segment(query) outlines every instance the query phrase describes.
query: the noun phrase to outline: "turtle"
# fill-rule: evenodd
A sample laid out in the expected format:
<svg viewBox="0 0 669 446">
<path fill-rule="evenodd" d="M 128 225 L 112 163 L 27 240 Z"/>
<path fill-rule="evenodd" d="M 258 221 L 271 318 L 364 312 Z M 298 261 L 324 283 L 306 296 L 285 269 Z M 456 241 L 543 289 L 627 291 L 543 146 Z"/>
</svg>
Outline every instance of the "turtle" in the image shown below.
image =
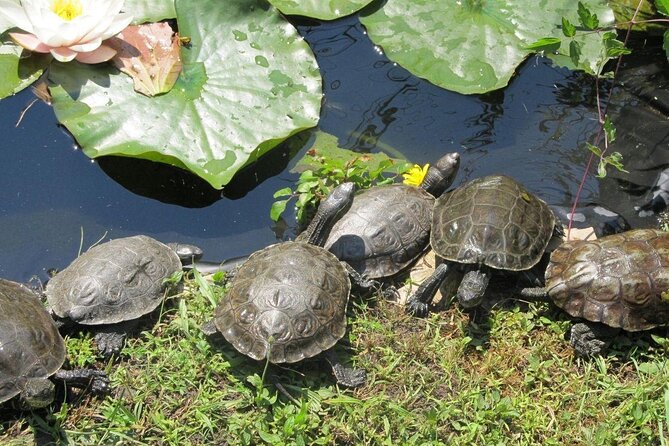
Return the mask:
<svg viewBox="0 0 669 446">
<path fill-rule="evenodd" d="M 19 395 L 20 407 L 34 409 L 46 407 L 54 401 L 55 384 L 48 378 L 52 377 L 78 387 L 88 387 L 95 393 L 106 393 L 109 389 L 109 380 L 104 372 L 92 369 L 60 370 L 66 358 L 65 344 L 53 320 L 41 303 L 37 295 L 22 284 L 4 279 L 0 279 L 0 311 L 3 315 L 0 322 L 0 403 L 7 401 Z"/>
<path fill-rule="evenodd" d="M 637 229 L 589 241 L 579 240 L 565 242 L 552 252 L 545 274 L 545 288 L 525 288 L 521 293 L 528 297 L 548 297 L 553 303 L 571 316 L 585 320 L 572 326 L 570 340 L 577 354 L 584 356 L 594 356 L 603 353 L 608 346 L 610 338 L 620 329 L 631 332 L 648 330 L 657 326 L 669 324 L 669 233 L 655 229 Z"/>
<path fill-rule="evenodd" d="M 407 301 L 407 311 L 418 316 L 425 316 L 435 293 L 452 268 L 459 268 L 464 274 L 457 290 L 458 302 L 465 308 L 472 308 L 480 305 L 492 272 L 497 270 L 514 272 L 529 270 L 540 261 L 551 240 L 561 234 L 561 228 L 548 205 L 511 177 L 504 175 L 491 175 L 476 179 L 443 195 L 436 200 L 432 218 L 430 245 L 442 262 L 431 275 Z"/>
<path fill-rule="evenodd" d="M 216 307 L 213 320 L 202 329 L 209 336 L 218 331 L 238 351 L 256 360 L 266 360 L 272 363 L 294 363 L 326 351 L 331 354 L 331 348 L 344 336 L 346 329 L 346 312 L 351 286 L 350 274 L 356 279 L 360 278 L 351 267 L 342 262 L 322 246 L 333 223 L 350 205 L 353 199 L 354 183 L 342 183 L 322 203 L 308 228 L 306 241 L 287 241 L 271 245 L 252 254 L 239 268 L 230 283 L 228 292 Z M 347 368 L 331 357 L 334 374 L 340 384 L 356 388 L 365 381 L 365 371 Z"/>
<path fill-rule="evenodd" d="M 420 257 L 428 246 L 430 234 L 430 225 L 435 198 L 441 195 L 452 183 L 459 167 L 460 157 L 457 152 L 445 154 L 435 165 L 430 166 L 423 181 L 419 187 L 405 184 L 397 184 L 372 187 L 356 195 L 349 211 L 335 223 L 325 243 L 325 248 L 347 263 L 360 274 L 370 280 L 387 279 L 403 271 Z"/>
<path fill-rule="evenodd" d="M 70 265 L 49 280 L 45 292 L 49 308 L 56 320 L 61 324 L 73 323 L 94 329 L 97 347 L 105 357 L 120 352 L 127 332 L 131 330 L 143 316 L 147 315 L 160 305 L 168 289 L 167 279 L 182 268 L 182 262 L 175 249 L 179 249 L 185 260 L 199 257 L 201 251 L 191 245 L 175 244 L 168 246 L 148 236 L 139 235 L 115 239 L 93 247 L 73 261 Z"/>
</svg>

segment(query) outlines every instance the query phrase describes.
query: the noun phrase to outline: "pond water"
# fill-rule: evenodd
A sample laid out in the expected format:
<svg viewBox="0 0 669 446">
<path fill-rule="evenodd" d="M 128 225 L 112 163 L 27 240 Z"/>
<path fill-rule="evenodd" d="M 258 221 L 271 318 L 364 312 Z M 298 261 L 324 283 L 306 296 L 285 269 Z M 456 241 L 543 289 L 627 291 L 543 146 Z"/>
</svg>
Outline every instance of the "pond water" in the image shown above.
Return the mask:
<svg viewBox="0 0 669 446">
<path fill-rule="evenodd" d="M 297 175 L 288 171 L 305 150 L 279 149 L 242 173 L 221 194 L 189 174 L 171 168 L 132 159 L 112 157 L 91 161 L 78 148 L 68 133 L 58 126 L 50 107 L 38 101 L 15 127 L 21 113 L 34 97 L 28 90 L 0 102 L 0 125 L 3 168 L 0 184 L 0 276 L 24 282 L 35 275 L 45 278 L 47 268 L 64 268 L 77 254 L 82 244 L 84 250 L 102 237 L 113 238 L 145 233 L 166 242 L 181 241 L 201 245 L 208 260 L 220 260 L 246 254 L 281 239 L 293 238 L 295 223 L 289 211 L 277 225 L 268 218 L 275 190 L 294 185 Z M 553 66 L 546 58 L 532 57 L 521 66 L 508 88 L 487 95 L 465 96 L 443 90 L 417 78 L 390 61 L 369 40 L 355 17 L 326 24 L 302 24 L 298 29 L 313 48 L 323 75 L 325 96 L 319 128 L 338 137 L 341 146 L 360 151 L 385 151 L 394 157 L 398 152 L 419 165 L 435 160 L 446 151 L 460 151 L 463 165 L 455 184 L 491 173 L 505 173 L 514 177 L 551 204 L 569 206 L 577 192 L 589 154 L 583 144 L 592 139 L 597 127 L 593 79 Z M 661 169 L 666 168 L 669 139 L 666 118 L 636 96 L 625 97 L 624 90 L 615 110 L 653 110 L 639 116 L 624 144 L 633 148 L 643 162 L 634 162 L 632 176 L 612 175 L 603 181 L 587 177 L 579 202 L 601 204 L 625 216 L 633 226 L 655 226 L 655 217 L 637 218 L 632 206 L 647 199 L 648 191 Z M 635 127 L 650 124 L 650 130 L 633 135 Z"/>
</svg>

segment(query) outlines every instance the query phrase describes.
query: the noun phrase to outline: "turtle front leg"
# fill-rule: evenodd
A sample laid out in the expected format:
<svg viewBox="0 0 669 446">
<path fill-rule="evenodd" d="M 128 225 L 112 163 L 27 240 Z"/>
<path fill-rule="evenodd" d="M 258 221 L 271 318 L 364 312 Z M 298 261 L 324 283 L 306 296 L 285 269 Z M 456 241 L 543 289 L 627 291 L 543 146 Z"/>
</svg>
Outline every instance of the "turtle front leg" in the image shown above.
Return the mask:
<svg viewBox="0 0 669 446">
<path fill-rule="evenodd" d="M 325 352 L 325 356 L 332 368 L 337 384 L 350 388 L 356 388 L 366 384 L 366 371 L 363 369 L 358 369 L 344 366 L 332 348 Z"/>
<path fill-rule="evenodd" d="M 473 308 L 479 306 L 482 301 L 490 279 L 490 275 L 488 272 L 481 270 L 469 270 L 464 276 L 458 288 L 457 297 L 460 304 L 463 308 Z"/>
<path fill-rule="evenodd" d="M 110 389 L 110 382 L 108 376 L 104 371 L 92 369 L 74 369 L 72 370 L 59 370 L 54 375 L 54 379 L 62 381 L 68 386 L 77 388 L 86 389 L 92 393 L 98 395 L 105 395 L 109 393 Z"/>
<path fill-rule="evenodd" d="M 592 357 L 602 355 L 608 348 L 611 343 L 612 339 L 621 329 L 610 327 L 604 324 L 586 321 L 574 324 L 571 329 L 570 334 L 570 343 L 578 355 L 584 357 Z"/>
<path fill-rule="evenodd" d="M 350 265 L 346 262 L 342 261 L 342 264 L 346 269 L 353 284 L 367 291 L 370 291 L 381 288 L 381 283 L 375 280 L 367 278 L 366 276 L 359 273 Z"/>
<path fill-rule="evenodd" d="M 418 317 L 425 317 L 429 312 L 429 306 L 433 300 L 436 293 L 442 283 L 448 275 L 450 267 L 448 263 L 442 263 L 436 267 L 436 268 L 432 275 L 425 280 L 418 288 L 415 293 L 411 295 L 406 304 L 406 310 L 408 313 Z"/>
</svg>

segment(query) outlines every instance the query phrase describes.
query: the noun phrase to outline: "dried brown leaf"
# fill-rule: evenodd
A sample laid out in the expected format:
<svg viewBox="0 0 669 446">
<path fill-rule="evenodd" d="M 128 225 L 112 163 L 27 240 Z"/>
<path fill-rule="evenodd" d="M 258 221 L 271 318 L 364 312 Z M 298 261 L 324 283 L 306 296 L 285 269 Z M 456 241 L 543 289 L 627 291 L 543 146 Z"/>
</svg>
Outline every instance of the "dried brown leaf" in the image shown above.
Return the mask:
<svg viewBox="0 0 669 446">
<path fill-rule="evenodd" d="M 182 64 L 180 56 L 180 40 L 167 23 L 153 23 L 129 26 L 114 38 L 108 40 L 108 44 L 118 52 L 111 61 L 122 71 L 129 75 L 133 80 L 135 90 L 147 96 L 155 96 L 169 91 L 175 83 L 182 68 Z"/>
</svg>

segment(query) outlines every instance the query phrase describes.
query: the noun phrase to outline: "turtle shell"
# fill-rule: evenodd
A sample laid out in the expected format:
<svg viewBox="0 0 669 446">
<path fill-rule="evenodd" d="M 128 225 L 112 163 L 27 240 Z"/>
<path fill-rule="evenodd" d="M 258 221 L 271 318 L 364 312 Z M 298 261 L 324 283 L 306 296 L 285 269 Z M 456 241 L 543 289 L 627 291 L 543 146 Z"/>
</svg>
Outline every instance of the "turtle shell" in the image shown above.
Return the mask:
<svg viewBox="0 0 669 446">
<path fill-rule="evenodd" d="M 181 263 L 176 253 L 166 245 L 149 237 L 141 235 L 127 238 L 115 239 L 92 248 L 80 256 L 48 282 L 46 292 L 49 305 L 57 316 L 70 319 L 78 323 L 86 325 L 111 324 L 136 319 L 154 310 L 162 302 L 167 286 L 165 279 L 181 269 Z"/>
<path fill-rule="evenodd" d="M 555 223 L 554 215 L 546 203 L 535 196 L 512 178 L 502 175 L 494 175 L 476 179 L 443 195 L 436 201 L 432 219 L 431 246 L 439 256 L 449 261 L 470 264 L 483 264 L 496 269 L 517 271 L 529 269 L 540 260 L 553 234 Z"/>
<path fill-rule="evenodd" d="M 315 355 L 330 348 L 344 335 L 346 327 L 345 315 L 351 284 L 346 270 L 335 256 L 323 248 L 302 242 L 285 242 L 269 246 L 251 255 L 234 276 L 230 289 L 215 311 L 214 322 L 217 328 L 230 343 L 240 352 L 258 360 L 268 358 L 272 363 L 295 362 Z"/>
<path fill-rule="evenodd" d="M 335 223 L 325 244 L 325 248 L 350 265 L 358 272 L 371 279 L 387 277 L 398 273 L 414 261 L 427 247 L 429 240 L 431 216 L 435 198 L 421 188 L 399 184 L 373 187 L 357 195 L 347 213 Z"/>
<path fill-rule="evenodd" d="M 572 241 L 564 243 L 553 252 L 546 273 L 546 289 L 554 303 L 572 316 L 631 331 L 640 331 L 669 323 L 669 233 L 651 229 L 642 229 L 608 236 L 592 241 Z"/>
<path fill-rule="evenodd" d="M 0 312 L 3 316 L 0 320 L 0 403 L 8 400 L 22 391 L 28 379 L 37 378 L 48 378 L 61 368 L 66 354 L 64 341 L 51 318 L 37 297 L 23 285 L 0 278 Z"/>
</svg>

